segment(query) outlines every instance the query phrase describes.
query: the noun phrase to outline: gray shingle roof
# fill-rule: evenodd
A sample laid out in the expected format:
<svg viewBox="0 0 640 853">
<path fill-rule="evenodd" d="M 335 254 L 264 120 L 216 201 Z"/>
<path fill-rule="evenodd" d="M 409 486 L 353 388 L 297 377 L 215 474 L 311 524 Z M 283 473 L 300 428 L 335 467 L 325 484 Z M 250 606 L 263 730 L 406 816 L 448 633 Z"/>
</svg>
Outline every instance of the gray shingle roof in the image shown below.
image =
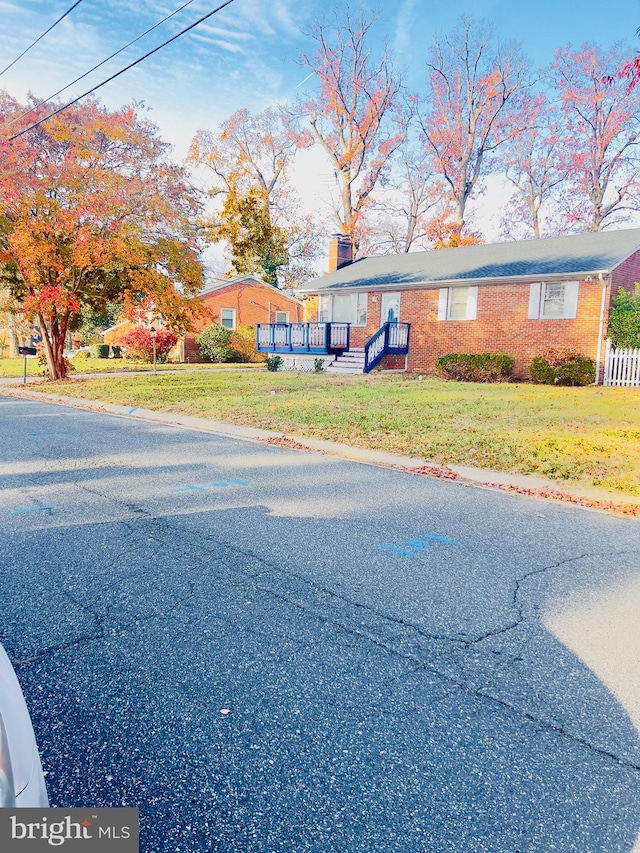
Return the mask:
<svg viewBox="0 0 640 853">
<path fill-rule="evenodd" d="M 312 292 L 329 289 L 387 287 L 401 288 L 443 283 L 473 283 L 520 277 L 570 276 L 578 274 L 590 275 L 612 270 L 640 247 L 640 228 L 534 240 L 480 245 L 431 251 L 363 258 L 337 271 L 309 281 L 302 290 Z"/>
</svg>

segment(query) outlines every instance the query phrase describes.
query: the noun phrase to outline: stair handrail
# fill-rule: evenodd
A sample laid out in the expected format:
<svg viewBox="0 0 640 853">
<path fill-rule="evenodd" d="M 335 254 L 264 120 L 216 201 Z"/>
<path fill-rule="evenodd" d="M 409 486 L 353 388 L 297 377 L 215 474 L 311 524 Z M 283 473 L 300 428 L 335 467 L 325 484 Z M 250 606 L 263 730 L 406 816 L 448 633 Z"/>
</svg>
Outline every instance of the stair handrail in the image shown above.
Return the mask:
<svg viewBox="0 0 640 853">
<path fill-rule="evenodd" d="M 400 323 L 397 321 L 387 321 L 373 334 L 365 344 L 365 361 L 363 372 L 368 373 L 390 352 L 395 353 L 406 353 L 408 350 L 410 327 L 410 323 Z M 406 330 L 406 342 L 401 345 L 399 339 L 400 335 L 396 334 L 394 343 L 390 347 L 390 332 L 392 327 L 399 332 Z"/>
<path fill-rule="evenodd" d="M 365 362 L 363 372 L 368 373 L 381 361 L 385 354 L 385 351 L 388 345 L 389 322 L 385 322 L 369 339 L 365 344 L 364 350 L 365 352 Z"/>
</svg>

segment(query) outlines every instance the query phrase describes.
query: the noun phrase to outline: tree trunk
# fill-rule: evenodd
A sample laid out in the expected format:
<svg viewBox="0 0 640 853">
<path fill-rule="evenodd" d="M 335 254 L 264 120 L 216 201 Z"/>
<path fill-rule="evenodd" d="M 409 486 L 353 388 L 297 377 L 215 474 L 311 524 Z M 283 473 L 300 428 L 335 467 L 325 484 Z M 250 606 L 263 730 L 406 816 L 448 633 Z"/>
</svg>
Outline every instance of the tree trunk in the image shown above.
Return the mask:
<svg viewBox="0 0 640 853">
<path fill-rule="evenodd" d="M 8 310 L 7 315 L 8 319 L 9 341 L 9 358 L 17 358 L 19 355 L 18 351 L 19 341 L 17 331 L 15 314 L 10 310 Z"/>
<path fill-rule="evenodd" d="M 50 379 L 54 381 L 58 380 L 65 379 L 67 374 L 67 368 L 64 356 L 64 351 L 65 335 L 61 333 L 56 323 L 52 323 L 49 329 L 42 315 L 38 315 L 39 325 L 41 333 L 48 370 Z"/>
</svg>

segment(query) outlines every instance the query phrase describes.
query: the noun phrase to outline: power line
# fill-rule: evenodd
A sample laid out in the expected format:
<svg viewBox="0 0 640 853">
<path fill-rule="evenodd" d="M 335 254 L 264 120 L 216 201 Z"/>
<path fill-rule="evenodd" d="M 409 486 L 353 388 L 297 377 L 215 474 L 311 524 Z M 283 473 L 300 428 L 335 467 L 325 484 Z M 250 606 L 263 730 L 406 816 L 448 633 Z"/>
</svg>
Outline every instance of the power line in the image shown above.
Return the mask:
<svg viewBox="0 0 640 853">
<path fill-rule="evenodd" d="M 22 53 L 0 72 L 0 76 L 1 76 L 14 65 L 32 48 L 43 38 L 75 8 L 83 1 L 81 0 L 77 0 L 61 17 L 27 47 Z"/>
<path fill-rule="evenodd" d="M 8 138 L 8 142 L 12 141 L 42 124 L 46 121 L 62 112 L 88 95 L 96 91 L 100 88 L 157 52 L 180 37 L 196 27 L 233 2 L 235 0 L 228 0 L 209 13 L 203 16 L 192 24 L 130 64 L 91 89 L 56 110 L 19 132 Z"/>
<path fill-rule="evenodd" d="M 46 98 L 35 103 L 34 106 L 12 119 L 6 126 L 10 126 L 31 113 L 36 109 L 45 103 L 51 101 L 59 95 L 127 49 L 157 28 L 191 4 L 195 0 L 187 0 L 183 5 L 149 28 L 115 52 L 103 60 L 59 90 Z"/>
</svg>

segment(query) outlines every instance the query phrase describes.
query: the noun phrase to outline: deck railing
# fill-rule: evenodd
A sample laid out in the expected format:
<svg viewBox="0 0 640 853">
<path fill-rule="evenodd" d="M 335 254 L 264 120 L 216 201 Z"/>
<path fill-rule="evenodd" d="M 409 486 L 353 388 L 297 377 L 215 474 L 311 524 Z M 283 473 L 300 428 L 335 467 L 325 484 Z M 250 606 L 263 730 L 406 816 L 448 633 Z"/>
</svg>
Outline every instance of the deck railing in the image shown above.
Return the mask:
<svg viewBox="0 0 640 853">
<path fill-rule="evenodd" d="M 324 353 L 338 353 L 349 349 L 350 333 L 350 323 L 317 322 L 315 323 L 280 323 L 270 324 L 258 323 L 256 329 L 256 344 L 258 351 L 263 352 Z"/>
</svg>

